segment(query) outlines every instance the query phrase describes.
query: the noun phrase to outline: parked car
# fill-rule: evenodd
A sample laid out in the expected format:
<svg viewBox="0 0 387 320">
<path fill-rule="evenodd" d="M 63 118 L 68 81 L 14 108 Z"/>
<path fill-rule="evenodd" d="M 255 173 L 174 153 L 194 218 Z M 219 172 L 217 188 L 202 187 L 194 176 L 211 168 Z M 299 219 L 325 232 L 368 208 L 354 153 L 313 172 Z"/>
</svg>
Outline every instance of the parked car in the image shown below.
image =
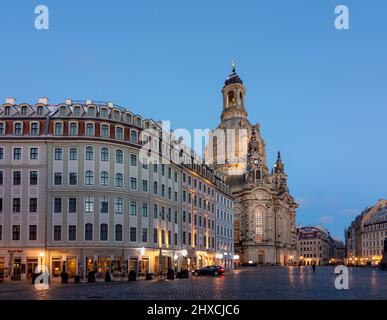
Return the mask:
<svg viewBox="0 0 387 320">
<path fill-rule="evenodd" d="M 224 274 L 225 270 L 223 267 L 219 266 L 206 266 L 206 267 L 199 269 L 194 270 L 193 273 L 195 276 L 204 275 L 212 275 L 217 276 L 223 274 Z"/>
</svg>

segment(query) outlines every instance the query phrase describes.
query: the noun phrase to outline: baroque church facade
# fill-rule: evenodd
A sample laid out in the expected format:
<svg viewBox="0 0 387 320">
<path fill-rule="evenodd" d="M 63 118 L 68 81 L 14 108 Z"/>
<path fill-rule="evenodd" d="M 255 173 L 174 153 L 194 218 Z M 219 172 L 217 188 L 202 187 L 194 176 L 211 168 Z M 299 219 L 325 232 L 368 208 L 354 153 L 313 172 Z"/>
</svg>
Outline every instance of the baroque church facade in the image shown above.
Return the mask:
<svg viewBox="0 0 387 320">
<path fill-rule="evenodd" d="M 284 163 L 279 152 L 273 169 L 269 171 L 266 162 L 266 156 L 265 143 L 260 133 L 260 124 L 250 124 L 245 107 L 245 88 L 242 81 L 238 75 L 234 65 L 231 73 L 226 80 L 222 90 L 223 98 L 223 107 L 220 126 L 210 133 L 209 144 L 206 150 L 206 161 L 211 162 L 214 167 L 226 175 L 234 198 L 234 230 L 235 252 L 240 258 L 240 263 L 275 264 L 286 265 L 297 261 L 296 240 L 296 210 L 298 206 L 288 189 Z"/>
</svg>

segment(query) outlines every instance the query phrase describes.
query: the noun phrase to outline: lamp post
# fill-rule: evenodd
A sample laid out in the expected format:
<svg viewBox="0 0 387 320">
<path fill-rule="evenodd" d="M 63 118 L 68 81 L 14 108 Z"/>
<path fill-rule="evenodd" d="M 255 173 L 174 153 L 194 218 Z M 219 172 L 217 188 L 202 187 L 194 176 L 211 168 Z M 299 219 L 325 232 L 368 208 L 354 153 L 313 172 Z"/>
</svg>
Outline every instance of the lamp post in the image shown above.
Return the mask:
<svg viewBox="0 0 387 320">
<path fill-rule="evenodd" d="M 40 271 L 42 274 L 43 270 L 43 262 L 44 252 L 42 251 L 41 250 L 39 255 L 40 257 L 40 264 L 41 268 Z"/>
</svg>

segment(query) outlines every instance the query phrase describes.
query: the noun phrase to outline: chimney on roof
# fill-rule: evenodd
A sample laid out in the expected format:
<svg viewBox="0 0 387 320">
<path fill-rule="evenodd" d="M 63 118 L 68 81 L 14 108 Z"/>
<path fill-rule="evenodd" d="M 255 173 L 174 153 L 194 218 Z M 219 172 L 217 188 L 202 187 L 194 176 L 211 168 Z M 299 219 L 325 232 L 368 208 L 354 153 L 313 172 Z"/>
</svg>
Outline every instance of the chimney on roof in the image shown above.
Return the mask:
<svg viewBox="0 0 387 320">
<path fill-rule="evenodd" d="M 86 101 L 86 105 L 88 105 L 92 104 L 92 100 L 91 99 L 87 99 Z"/>
<path fill-rule="evenodd" d="M 108 107 L 113 108 L 113 103 L 112 102 L 108 102 Z"/>
<path fill-rule="evenodd" d="M 15 105 L 16 99 L 12 97 L 9 97 L 5 99 L 5 103 L 12 104 L 10 105 Z"/>
<path fill-rule="evenodd" d="M 48 105 L 48 98 L 46 97 L 41 97 L 38 99 L 38 103 L 46 105 Z"/>
<path fill-rule="evenodd" d="M 66 99 L 65 103 L 67 104 L 65 105 L 72 105 L 72 99 Z"/>
</svg>

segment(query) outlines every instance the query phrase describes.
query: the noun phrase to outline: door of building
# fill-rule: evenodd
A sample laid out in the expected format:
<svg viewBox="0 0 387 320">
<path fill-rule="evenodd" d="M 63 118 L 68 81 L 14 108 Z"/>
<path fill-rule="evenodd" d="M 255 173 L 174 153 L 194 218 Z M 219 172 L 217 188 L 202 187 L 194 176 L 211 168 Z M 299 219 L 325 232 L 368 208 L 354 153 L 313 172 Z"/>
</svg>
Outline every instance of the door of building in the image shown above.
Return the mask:
<svg viewBox="0 0 387 320">
<path fill-rule="evenodd" d="M 16 281 L 22 280 L 21 279 L 21 258 L 14 258 L 13 266 L 13 270 L 11 278 L 11 280 Z"/>
<path fill-rule="evenodd" d="M 36 269 L 37 266 L 38 268 L 38 258 L 27 258 L 27 278 L 28 280 L 31 279 L 33 273 L 35 273 Z"/>
<path fill-rule="evenodd" d="M 258 264 L 264 264 L 265 262 L 265 252 L 262 250 L 258 250 Z"/>
<path fill-rule="evenodd" d="M 0 282 L 3 282 L 4 280 L 4 275 L 5 261 L 4 257 L 0 257 Z"/>
<path fill-rule="evenodd" d="M 67 271 L 70 278 L 74 278 L 77 273 L 77 265 L 76 258 L 72 257 L 68 258 L 67 259 Z"/>
</svg>

